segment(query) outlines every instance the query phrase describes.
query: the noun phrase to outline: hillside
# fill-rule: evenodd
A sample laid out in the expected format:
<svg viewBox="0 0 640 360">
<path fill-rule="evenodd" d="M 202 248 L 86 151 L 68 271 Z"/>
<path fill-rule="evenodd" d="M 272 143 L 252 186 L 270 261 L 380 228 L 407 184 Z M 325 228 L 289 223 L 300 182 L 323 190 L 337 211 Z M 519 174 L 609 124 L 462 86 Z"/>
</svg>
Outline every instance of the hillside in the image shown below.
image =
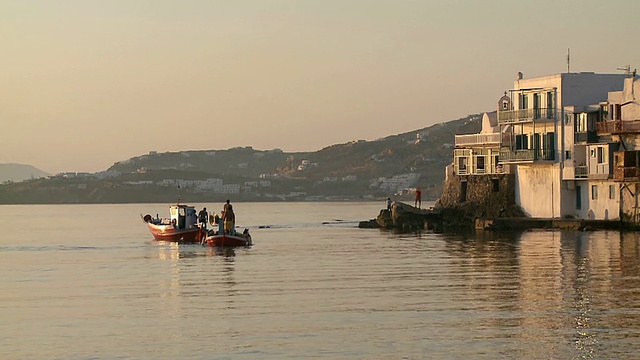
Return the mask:
<svg viewBox="0 0 640 360">
<path fill-rule="evenodd" d="M 18 182 L 26 180 L 49 176 L 50 174 L 47 173 L 30 165 L 20 164 L 0 164 L 0 183 L 11 182 Z"/>
<path fill-rule="evenodd" d="M 289 153 L 278 150 L 256 150 L 250 147 L 215 150 L 156 153 L 152 152 L 115 163 L 103 173 L 89 176 L 33 180 L 17 184 L 8 184 L 0 187 L 0 203 L 78 203 L 173 202 L 178 194 L 186 201 L 221 201 L 232 194 L 235 201 L 363 199 L 375 199 L 393 196 L 400 199 L 411 196 L 405 189 L 421 186 L 425 200 L 438 198 L 441 194 L 445 167 L 451 162 L 455 134 L 475 133 L 480 130 L 480 114 L 474 114 L 467 117 L 409 132 L 370 141 L 357 141 L 329 146 L 318 151 Z"/>
</svg>

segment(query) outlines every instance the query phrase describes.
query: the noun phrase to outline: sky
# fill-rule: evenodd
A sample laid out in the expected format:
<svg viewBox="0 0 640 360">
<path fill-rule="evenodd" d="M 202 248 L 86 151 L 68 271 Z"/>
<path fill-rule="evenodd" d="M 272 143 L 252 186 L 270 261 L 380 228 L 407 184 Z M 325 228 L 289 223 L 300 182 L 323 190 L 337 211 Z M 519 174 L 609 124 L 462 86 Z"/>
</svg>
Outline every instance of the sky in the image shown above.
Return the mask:
<svg viewBox="0 0 640 360">
<path fill-rule="evenodd" d="M 355 140 L 373 140 L 496 109 L 498 98 L 511 87 L 518 71 L 529 77 L 567 72 L 567 53 L 570 48 L 572 72 L 621 73 L 620 67 L 640 68 L 640 0 L 540 0 L 536 1 L 460 0 L 149 0 L 0 0 L 0 163 L 29 164 L 49 173 L 102 171 L 119 161 L 152 152 L 222 149 L 250 146 L 258 150 L 281 149 L 287 152 L 310 151 Z"/>
</svg>

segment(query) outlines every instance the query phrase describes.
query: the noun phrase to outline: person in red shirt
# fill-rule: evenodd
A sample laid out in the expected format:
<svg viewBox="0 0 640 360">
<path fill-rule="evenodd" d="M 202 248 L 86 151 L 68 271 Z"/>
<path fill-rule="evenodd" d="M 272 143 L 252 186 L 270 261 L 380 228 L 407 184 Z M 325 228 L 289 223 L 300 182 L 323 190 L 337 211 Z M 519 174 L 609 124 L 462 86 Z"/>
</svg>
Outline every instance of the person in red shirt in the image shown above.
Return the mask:
<svg viewBox="0 0 640 360">
<path fill-rule="evenodd" d="M 415 192 L 416 194 L 414 205 L 414 207 L 421 208 L 421 188 L 419 187 L 417 187 Z"/>
</svg>

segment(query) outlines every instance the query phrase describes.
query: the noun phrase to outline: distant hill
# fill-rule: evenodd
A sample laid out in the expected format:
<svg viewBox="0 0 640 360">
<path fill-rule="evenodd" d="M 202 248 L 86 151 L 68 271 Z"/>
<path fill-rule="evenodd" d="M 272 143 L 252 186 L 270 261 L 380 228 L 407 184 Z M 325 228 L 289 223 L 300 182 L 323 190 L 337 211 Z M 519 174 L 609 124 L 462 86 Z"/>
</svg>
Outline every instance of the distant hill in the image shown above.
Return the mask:
<svg viewBox="0 0 640 360">
<path fill-rule="evenodd" d="M 11 172 L 11 182 L 0 183 L 0 203 L 139 203 L 172 202 L 179 196 L 186 202 L 221 202 L 232 194 L 234 201 L 311 201 L 339 199 L 386 199 L 389 195 L 398 200 L 412 200 L 411 188 L 422 187 L 423 200 L 437 200 L 441 195 L 446 166 L 452 162 L 455 135 L 475 133 L 481 130 L 481 114 L 473 114 L 466 117 L 401 134 L 393 135 L 371 141 L 359 140 L 329 146 L 317 151 L 307 152 L 285 152 L 279 149 L 257 150 L 250 147 L 239 147 L 223 150 L 213 149 L 209 150 L 166 152 L 152 152 L 117 162 L 103 172 L 92 174 L 80 174 L 22 181 L 48 175 L 28 165 L 20 177 L 16 171 Z"/>
<path fill-rule="evenodd" d="M 30 179 L 34 179 L 42 177 L 50 176 L 50 174 L 45 172 L 30 165 L 20 164 L 0 164 L 0 183 L 9 182 L 19 182 Z"/>
<path fill-rule="evenodd" d="M 206 179 L 213 176 L 241 182 L 261 177 L 283 179 L 294 179 L 298 181 L 290 191 L 302 191 L 310 195 L 344 195 L 369 193 L 375 196 L 385 196 L 389 193 L 377 193 L 367 190 L 374 185 L 377 179 L 412 173 L 417 174 L 419 178 L 413 185 L 423 187 L 423 197 L 432 199 L 440 196 L 446 166 L 451 163 L 456 134 L 476 133 L 480 131 L 482 114 L 472 114 L 468 116 L 405 133 L 389 136 L 371 141 L 358 140 L 329 146 L 315 152 L 284 152 L 278 149 L 263 151 L 244 146 L 225 150 L 202 150 L 158 153 L 153 152 L 116 163 L 108 169 L 125 174 L 137 174 L 134 180 L 147 180 L 158 181 L 164 178 Z M 341 179 L 353 179 L 346 183 Z"/>
</svg>

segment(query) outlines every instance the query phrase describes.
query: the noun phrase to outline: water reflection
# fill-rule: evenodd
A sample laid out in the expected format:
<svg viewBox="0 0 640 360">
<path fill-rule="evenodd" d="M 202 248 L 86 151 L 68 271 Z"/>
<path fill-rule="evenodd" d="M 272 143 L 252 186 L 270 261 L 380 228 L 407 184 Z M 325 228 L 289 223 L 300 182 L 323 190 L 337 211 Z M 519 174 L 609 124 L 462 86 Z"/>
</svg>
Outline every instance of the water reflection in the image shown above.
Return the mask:
<svg viewBox="0 0 640 360">
<path fill-rule="evenodd" d="M 231 257 L 235 257 L 236 253 L 235 254 L 235 249 L 231 247 L 207 247 L 207 251 L 206 252 L 207 256 L 214 256 Z"/>
<path fill-rule="evenodd" d="M 626 289 L 640 289 L 640 237 L 639 233 L 555 231 L 530 231 L 519 233 L 502 233 L 480 232 L 468 235 L 454 235 L 444 236 L 445 244 L 444 250 L 448 255 L 448 265 L 453 271 L 449 276 L 452 283 L 463 282 L 471 295 L 463 300 L 472 302 L 473 309 L 493 312 L 494 316 L 487 320 L 487 325 L 505 328 L 516 327 L 520 330 L 512 334 L 523 344 L 520 356 L 530 358 L 563 358 L 569 355 L 553 348 L 541 348 L 535 345 L 546 338 L 551 343 L 560 338 L 571 344 L 579 358 L 592 358 L 611 351 L 602 348 L 608 329 L 624 328 L 632 323 L 640 321 L 640 314 L 634 310 L 637 294 Z"/>
<path fill-rule="evenodd" d="M 235 288 L 236 282 L 234 277 L 236 252 L 233 248 L 213 247 L 203 247 L 199 245 L 179 245 L 175 243 L 156 243 L 157 259 L 164 260 L 165 270 L 158 272 L 159 279 L 159 296 L 187 297 L 200 296 L 213 296 L 217 298 L 221 295 L 232 297 L 238 292 Z M 235 305 L 227 300 L 226 306 L 231 308 Z"/>
</svg>

